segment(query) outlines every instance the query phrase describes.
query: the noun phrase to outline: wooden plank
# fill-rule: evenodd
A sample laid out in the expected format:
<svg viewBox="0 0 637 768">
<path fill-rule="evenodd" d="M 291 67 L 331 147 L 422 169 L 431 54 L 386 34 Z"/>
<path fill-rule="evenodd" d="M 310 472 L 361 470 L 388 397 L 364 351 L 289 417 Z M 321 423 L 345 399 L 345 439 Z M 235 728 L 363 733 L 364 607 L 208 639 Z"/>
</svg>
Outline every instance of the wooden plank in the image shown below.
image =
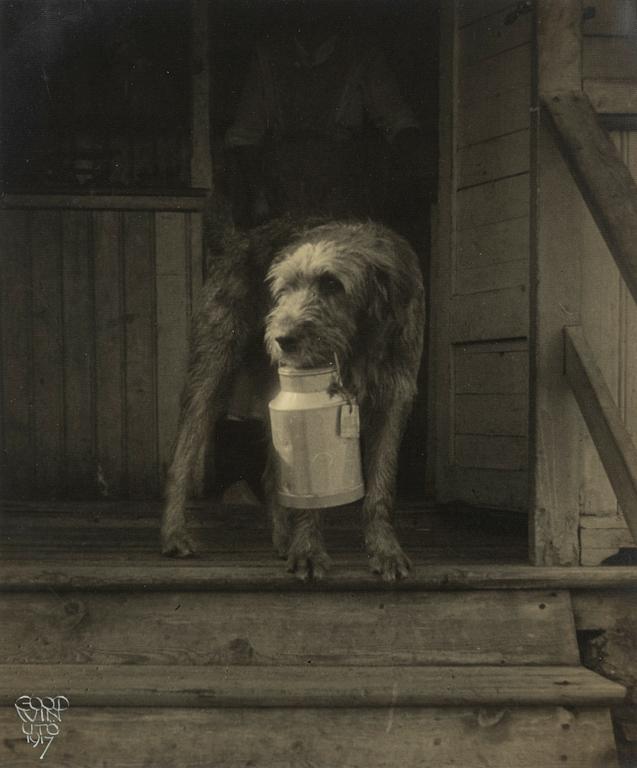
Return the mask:
<svg viewBox="0 0 637 768">
<path fill-rule="evenodd" d="M 462 28 L 485 17 L 496 13 L 505 8 L 511 8 L 516 6 L 516 3 L 512 3 L 511 0 L 458 0 L 458 26 Z"/>
<path fill-rule="evenodd" d="M 33 335 L 35 488 L 39 494 L 56 494 L 62 490 L 64 483 L 64 343 L 62 289 L 62 221 L 60 211 L 35 211 L 30 214 L 31 226 L 31 247 L 33 278 Z"/>
<path fill-rule="evenodd" d="M 34 453 L 32 420 L 33 390 L 32 333 L 32 286 L 30 240 L 30 224 L 27 214 L 23 212 L 3 212 L 0 216 L 0 241 L 2 248 L 2 277 L 0 281 L 2 349 L 2 380 L 0 390 L 2 394 L 3 470 L 2 482 L 5 494 L 12 496 L 29 496 L 33 490 L 34 474 Z"/>
<path fill-rule="evenodd" d="M 594 110 L 598 113 L 623 114 L 637 113 L 637 83 L 633 80 L 616 80 L 584 79 L 584 90 L 590 100 Z"/>
<path fill-rule="evenodd" d="M 512 564 L 415 564 L 409 579 L 397 585 L 388 585 L 371 574 L 365 564 L 336 565 L 317 587 L 303 583 L 287 574 L 280 564 L 255 564 L 253 557 L 249 563 L 222 563 L 201 559 L 180 563 L 149 561 L 131 563 L 128 555 L 123 562 L 113 558 L 99 557 L 86 561 L 75 560 L 53 561 L 22 558 L 16 562 L 3 561 L 0 565 L 0 593 L 24 594 L 48 590 L 82 599 L 82 591 L 115 593 L 143 589 L 145 593 L 172 590 L 268 593 L 272 590 L 278 594 L 291 592 L 312 593 L 317 589 L 324 593 L 370 591 L 374 590 L 378 593 L 408 593 L 426 590 L 447 591 L 559 589 L 597 590 L 602 588 L 634 592 L 637 587 L 637 574 L 634 567 L 547 567 Z M 513 482 L 502 483 L 502 471 L 461 469 L 460 475 L 485 486 L 485 476 L 491 475 L 499 487 L 513 488 Z M 518 498 L 524 498 L 524 474 L 516 472 L 520 488 Z M 504 508 L 515 508 L 506 503 L 502 503 Z"/>
<path fill-rule="evenodd" d="M 190 305 L 192 288 L 190 274 L 190 254 L 186 252 L 186 220 L 183 214 L 160 212 L 155 215 L 155 242 L 156 258 L 155 287 L 157 299 L 157 357 L 158 457 L 162 481 L 171 458 L 172 445 L 175 438 L 179 413 L 179 398 L 185 377 L 188 346 Z"/>
<path fill-rule="evenodd" d="M 66 491 L 79 495 L 94 495 L 97 484 L 95 457 L 95 362 L 93 256 L 92 251 L 90 214 L 84 211 L 66 211 L 62 218 L 63 236 L 64 367 Z"/>
<path fill-rule="evenodd" d="M 0 652 L 5 663 L 185 664 L 258 665 L 372 665 L 499 664 L 508 665 L 577 664 L 579 658 L 572 622 L 568 592 L 536 591 L 441 593 L 432 592 L 386 593 L 341 592 L 337 600 L 333 595 L 307 591 L 300 593 L 183 592 L 83 593 L 61 599 L 55 594 L 5 593 L 0 608 L 5 628 L 0 639 Z"/>
<path fill-rule="evenodd" d="M 210 142 L 211 133 L 210 124 L 210 62 L 209 3 L 204 0 L 190 0 L 190 13 L 191 35 L 190 39 L 191 71 L 191 140 L 190 181 L 191 185 L 208 189 L 212 189 L 212 164 Z"/>
<path fill-rule="evenodd" d="M 576 625 L 578 630 L 588 631 L 592 630 L 621 631 L 625 629 L 627 621 L 637 615 L 637 594 L 634 590 L 616 591 L 605 589 L 601 589 L 588 592 L 582 591 L 573 593 L 573 606 Z"/>
<path fill-rule="evenodd" d="M 506 263 L 528 260 L 529 256 L 529 220 L 528 213 L 521 217 L 491 224 L 465 229 L 458 233 L 457 246 L 457 266 L 459 272 L 464 270 L 494 266 L 499 266 Z"/>
<path fill-rule="evenodd" d="M 565 328 L 565 371 L 603 464 L 621 506 L 634 540 L 637 540 L 637 449 L 621 418 L 611 394 L 579 327 Z"/>
<path fill-rule="evenodd" d="M 608 529 L 600 528 L 580 528 L 580 538 L 582 550 L 593 550 L 597 549 L 612 550 L 615 554 L 621 547 L 634 547 L 635 543 L 627 527 L 620 529 L 614 528 Z"/>
<path fill-rule="evenodd" d="M 520 471 L 526 469 L 528 459 L 527 442 L 526 438 L 494 435 L 469 435 L 457 434 L 454 443 L 454 454 L 455 462 L 458 466 L 470 468 L 481 468 Z"/>
<path fill-rule="evenodd" d="M 487 344 L 479 344 L 463 347 L 459 346 L 455 348 L 454 361 L 454 369 L 455 393 L 460 394 L 528 394 L 528 352 L 524 341 L 510 344 L 501 343 Z"/>
<path fill-rule="evenodd" d="M 536 41 L 537 49 L 538 85 L 539 93 L 544 94 L 559 90 L 581 90 L 582 72 L 582 7 L 581 0 L 561 0 L 557 3 L 552 0 L 537 0 L 536 11 Z"/>
<path fill-rule="evenodd" d="M 5 193 L 0 198 L 0 208 L 15 209 L 49 209 L 56 208 L 86 210 L 119 210 L 156 211 L 160 210 L 173 211 L 202 211 L 205 205 L 205 193 L 203 189 L 199 195 L 192 194 L 175 196 L 167 195 L 130 194 L 122 195 L 21 194 Z"/>
<path fill-rule="evenodd" d="M 439 201 L 436 236 L 438 241 L 431 254 L 431 314 L 436 324 L 435 351 L 435 410 L 437 445 L 436 452 L 431 456 L 435 462 L 435 481 L 437 498 L 443 500 L 451 498 L 453 494 L 449 484 L 449 471 L 451 451 L 451 427 L 452 407 L 451 358 L 452 352 L 450 335 L 451 323 L 450 297 L 453 291 L 453 276 L 456 253 L 457 180 L 458 82 L 458 60 L 456 3 L 443 3 L 440 7 L 439 121 Z"/>
<path fill-rule="evenodd" d="M 503 52 L 517 47 L 529 42 L 531 38 L 531 15 L 528 13 L 520 15 L 514 22 L 510 22 L 511 14 L 511 9 L 507 8 L 490 15 L 460 29 L 459 36 L 459 44 L 461 52 L 460 66 L 464 68 L 472 66 L 479 61 L 493 57 Z"/>
<path fill-rule="evenodd" d="M 470 504 L 480 507 L 496 508 L 511 511 L 519 511 L 526 512 L 528 508 L 529 482 L 526 467 L 523 471 L 511 470 L 499 470 L 482 467 L 478 468 L 454 467 L 454 486 L 457 490 L 458 496 Z"/>
<path fill-rule="evenodd" d="M 528 336 L 528 319 L 529 315 L 528 292 L 525 286 L 516 287 L 476 294 L 454 296 L 452 300 L 452 316 L 453 314 L 451 337 L 453 342 L 478 341 L 523 337 Z"/>
<path fill-rule="evenodd" d="M 122 249 L 122 218 L 119 212 L 105 211 L 94 213 L 95 264 L 94 262 L 96 345 L 96 454 L 99 492 L 103 497 L 116 496 L 124 492 L 124 405 L 125 401 L 124 338 L 125 331 L 124 320 Z"/>
<path fill-rule="evenodd" d="M 637 302 L 637 185 L 626 165 L 621 159 L 609 136 L 601 127 L 587 97 L 581 94 L 565 93 L 552 96 L 545 102 L 563 146 L 565 158 L 582 194 L 633 297 Z"/>
<path fill-rule="evenodd" d="M 459 152 L 458 161 L 459 169 L 458 184 L 460 189 L 519 174 L 529 171 L 529 130 L 519 131 L 464 148 Z"/>
<path fill-rule="evenodd" d="M 501 394 L 458 394 L 455 399 L 456 408 L 454 421 L 456 434 L 493 434 L 517 436 L 525 436 L 528 431 L 528 399 L 526 395 L 520 394 L 505 395 Z"/>
<path fill-rule="evenodd" d="M 459 191 L 457 195 L 457 229 L 461 230 L 523 217 L 528 215 L 529 199 L 529 174 L 522 174 L 517 176 L 470 188 Z"/>
<path fill-rule="evenodd" d="M 464 99 L 461 103 L 460 109 L 462 118 L 460 123 L 459 138 L 459 146 L 466 146 L 522 130 L 527 129 L 529 125 L 530 87 L 528 82 L 520 86 L 486 95 L 474 93 Z"/>
<path fill-rule="evenodd" d="M 565 172 L 565 166 L 542 119 L 539 96 L 557 89 L 581 89 L 581 2 L 577 0 L 539 0 L 536 4 L 536 43 L 537 79 L 532 98 L 531 141 L 531 330 L 531 383 L 530 468 L 531 484 L 530 520 L 531 558 L 538 565 L 576 564 L 579 560 L 578 524 L 579 520 L 578 496 L 579 480 L 578 454 L 580 425 L 577 408 L 563 380 L 561 330 L 566 323 L 579 321 L 579 302 L 580 280 L 577 261 L 579 194 Z"/>
<path fill-rule="evenodd" d="M 612 37 L 584 37 L 583 42 L 583 77 L 587 79 L 628 80 L 637 80 L 637 48 L 634 38 Z"/>
<path fill-rule="evenodd" d="M 601 706 L 622 702 L 626 694 L 625 688 L 581 667 L 561 666 L 539 667 L 349 667 L 293 666 L 277 667 L 251 666 L 182 666 L 170 667 L 151 665 L 55 665 L 3 665 L 0 686 L 0 704 L 11 706 L 24 689 L 32 695 L 48 695 L 51 690 L 62 690 L 74 707 L 146 706 L 161 707 L 253 707 L 264 708 L 287 707 L 359 707 L 572 705 Z"/>
<path fill-rule="evenodd" d="M 593 7 L 594 15 L 584 18 L 582 26 L 584 35 L 629 36 L 637 33 L 637 9 L 633 0 L 597 0 Z"/>
<path fill-rule="evenodd" d="M 473 64 L 470 68 L 464 69 L 458 73 L 458 98 L 461 104 L 479 93 L 485 97 L 503 93 L 513 89 L 529 85 L 531 76 L 531 47 L 529 43 L 504 52 L 494 57 Z"/>
<path fill-rule="evenodd" d="M 476 765 L 476 755 L 488 755 L 488 768 L 533 768 L 558 765 L 562 754 L 577 768 L 617 768 L 611 721 L 607 708 L 583 708 L 572 712 L 562 707 L 517 708 L 506 712 L 465 708 L 320 709 L 302 708 L 259 709 L 199 709 L 79 708 L 63 714 L 60 731 L 45 758 L 48 764 L 62 756 L 64 768 L 79 768 L 107 763 L 122 768 L 138 768 L 143 765 L 166 768 L 182 765 L 197 768 L 251 766 L 255 768 L 297 768 L 301 765 L 316 768 L 389 768 L 398 764 L 410 768 L 433 765 L 439 768 Z M 32 747 L 24 741 L 13 707 L 0 713 L 0 726 L 7 735 L 0 747 L 0 760 L 14 768 L 28 768 L 37 757 Z"/>
<path fill-rule="evenodd" d="M 156 357 L 154 325 L 156 316 L 155 307 L 154 243 L 152 217 L 151 213 L 125 213 L 124 218 L 125 287 L 126 334 L 126 427 L 127 443 L 126 447 L 128 490 L 131 495 L 141 497 L 155 495 L 158 489 L 156 395 Z"/>
<path fill-rule="evenodd" d="M 464 295 L 494 291 L 528 285 L 529 279 L 529 264 L 527 259 L 467 269 L 457 269 L 455 280 L 455 294 Z"/>
</svg>

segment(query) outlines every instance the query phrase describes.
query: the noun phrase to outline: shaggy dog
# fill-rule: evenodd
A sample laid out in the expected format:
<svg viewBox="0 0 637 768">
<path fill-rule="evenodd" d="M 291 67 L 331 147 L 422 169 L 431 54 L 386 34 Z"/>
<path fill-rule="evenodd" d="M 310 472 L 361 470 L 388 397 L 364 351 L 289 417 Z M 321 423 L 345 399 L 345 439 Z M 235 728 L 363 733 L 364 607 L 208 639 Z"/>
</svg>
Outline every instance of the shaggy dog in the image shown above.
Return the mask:
<svg viewBox="0 0 637 768">
<path fill-rule="evenodd" d="M 364 536 L 372 570 L 388 581 L 407 576 L 410 565 L 396 538 L 391 519 L 399 445 L 416 390 L 425 321 L 424 292 L 417 257 L 405 240 L 378 223 L 340 222 L 305 227 L 281 219 L 242 235 L 226 225 L 221 232 L 208 228 L 209 274 L 193 326 L 188 375 L 182 398 L 180 422 L 172 463 L 168 474 L 162 526 L 162 552 L 167 555 L 188 556 L 194 551 L 186 529 L 185 504 L 204 450 L 209 425 L 224 412 L 236 370 L 249 358 L 253 365 L 253 376 L 267 387 L 276 379 L 275 370 L 254 353 L 255 339 L 262 350 L 264 341 L 271 363 L 306 368 L 337 362 L 344 389 L 356 398 L 360 406 L 362 448 L 367 491 L 363 504 Z M 274 462 L 270 460 L 264 481 L 276 551 L 288 559 L 288 569 L 303 579 L 322 576 L 329 566 L 316 510 L 287 510 L 276 502 Z"/>
</svg>

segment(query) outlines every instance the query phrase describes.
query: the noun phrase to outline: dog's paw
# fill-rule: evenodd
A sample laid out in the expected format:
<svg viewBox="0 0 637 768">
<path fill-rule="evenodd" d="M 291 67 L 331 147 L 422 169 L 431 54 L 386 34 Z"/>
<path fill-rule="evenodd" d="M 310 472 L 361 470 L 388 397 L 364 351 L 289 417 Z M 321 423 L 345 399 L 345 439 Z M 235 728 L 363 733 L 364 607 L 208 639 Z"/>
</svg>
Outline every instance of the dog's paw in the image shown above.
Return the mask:
<svg viewBox="0 0 637 768">
<path fill-rule="evenodd" d="M 325 577 L 331 566 L 331 561 L 322 545 L 317 544 L 310 547 L 291 547 L 288 555 L 287 566 L 288 572 L 292 573 L 302 581 L 319 580 Z"/>
<path fill-rule="evenodd" d="M 411 567 L 411 563 L 399 544 L 392 526 L 387 522 L 377 522 L 370 525 L 365 533 L 366 547 L 372 572 L 379 575 L 386 581 L 390 582 L 407 577 Z"/>
<path fill-rule="evenodd" d="M 381 576 L 384 581 L 391 582 L 408 577 L 411 566 L 411 562 L 399 546 L 396 551 L 375 553 L 370 556 L 370 568 L 373 573 Z"/>
<path fill-rule="evenodd" d="M 185 530 L 178 530 L 166 534 L 162 533 L 162 554 L 166 556 L 177 557 L 192 557 L 195 553 L 195 549 L 194 544 L 191 538 Z"/>
</svg>

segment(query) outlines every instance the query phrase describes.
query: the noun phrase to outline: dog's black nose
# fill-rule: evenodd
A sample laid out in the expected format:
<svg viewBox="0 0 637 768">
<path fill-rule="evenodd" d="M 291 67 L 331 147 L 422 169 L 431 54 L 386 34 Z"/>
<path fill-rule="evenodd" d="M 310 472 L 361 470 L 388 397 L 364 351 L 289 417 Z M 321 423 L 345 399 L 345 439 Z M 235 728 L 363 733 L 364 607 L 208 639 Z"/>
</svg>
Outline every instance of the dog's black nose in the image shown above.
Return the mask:
<svg viewBox="0 0 637 768">
<path fill-rule="evenodd" d="M 282 351 L 286 353 L 290 353 L 294 351 L 297 347 L 298 341 L 297 337 L 289 335 L 284 336 L 279 336 L 275 338 L 280 347 Z"/>
</svg>

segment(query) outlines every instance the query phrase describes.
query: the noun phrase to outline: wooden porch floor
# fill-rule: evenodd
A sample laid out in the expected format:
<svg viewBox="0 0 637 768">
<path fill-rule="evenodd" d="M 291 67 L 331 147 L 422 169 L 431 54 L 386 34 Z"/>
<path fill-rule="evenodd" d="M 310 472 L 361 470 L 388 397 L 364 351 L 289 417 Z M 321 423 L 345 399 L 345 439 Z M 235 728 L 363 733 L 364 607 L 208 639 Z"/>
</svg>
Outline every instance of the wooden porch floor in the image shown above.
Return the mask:
<svg viewBox="0 0 637 768">
<path fill-rule="evenodd" d="M 220 565 L 283 567 L 272 550 L 265 511 L 256 506 L 232 506 L 199 502 L 189 508 L 191 528 L 197 544 L 197 557 L 182 561 L 159 556 L 159 522 L 161 506 L 158 502 L 4 502 L 0 529 L 0 555 L 4 561 L 43 560 L 49 561 L 147 564 L 181 567 Z M 420 506 L 400 509 L 395 516 L 400 540 L 414 564 L 478 564 L 482 563 L 523 564 L 528 562 L 525 521 L 512 522 L 503 515 L 495 516 L 480 510 Z M 357 507 L 324 512 L 326 545 L 336 567 L 363 566 L 366 562 Z"/>
</svg>

